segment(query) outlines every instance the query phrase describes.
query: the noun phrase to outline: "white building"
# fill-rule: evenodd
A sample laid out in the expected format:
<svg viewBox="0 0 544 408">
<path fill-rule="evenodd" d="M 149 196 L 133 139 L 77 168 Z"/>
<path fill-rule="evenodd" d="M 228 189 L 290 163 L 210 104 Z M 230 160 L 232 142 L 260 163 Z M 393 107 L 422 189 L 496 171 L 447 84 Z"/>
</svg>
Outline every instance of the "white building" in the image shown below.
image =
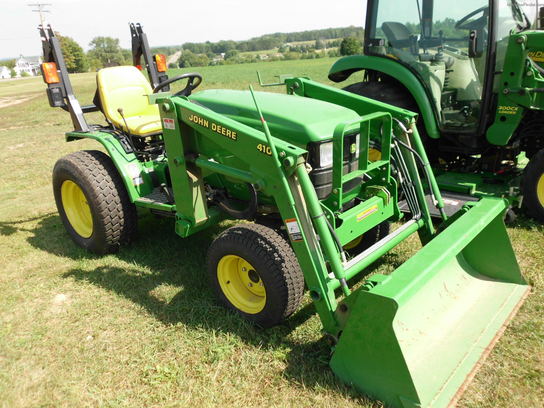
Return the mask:
<svg viewBox="0 0 544 408">
<path fill-rule="evenodd" d="M 16 61 L 14 69 L 17 77 L 22 76 L 24 72 L 31 76 L 35 76 L 41 73 L 39 67 L 42 61 L 42 57 L 26 57 L 26 58 L 21 55 Z"/>
<path fill-rule="evenodd" d="M 7 79 L 11 78 L 11 71 L 8 67 L 4 66 L 0 66 L 0 79 Z"/>
</svg>

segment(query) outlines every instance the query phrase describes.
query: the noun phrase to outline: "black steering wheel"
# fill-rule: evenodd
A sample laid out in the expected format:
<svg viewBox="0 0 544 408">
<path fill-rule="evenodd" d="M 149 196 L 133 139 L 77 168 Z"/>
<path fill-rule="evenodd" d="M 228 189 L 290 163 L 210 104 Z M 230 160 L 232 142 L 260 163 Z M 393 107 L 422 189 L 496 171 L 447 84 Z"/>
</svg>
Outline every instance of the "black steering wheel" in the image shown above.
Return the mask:
<svg viewBox="0 0 544 408">
<path fill-rule="evenodd" d="M 169 79 L 160 83 L 153 89 L 153 93 L 157 93 L 167 85 L 172 83 L 183 79 L 188 78 L 187 84 L 182 90 L 177 92 L 172 96 L 189 96 L 193 90 L 197 88 L 201 84 L 202 80 L 202 76 L 197 73 L 187 73 Z M 192 83 L 196 80 L 196 83 Z"/>
<path fill-rule="evenodd" d="M 471 12 L 456 22 L 455 27 L 456 29 L 476 30 L 481 29 L 485 26 L 488 13 L 488 6 L 485 6 Z M 471 20 L 470 19 L 479 13 L 483 13 L 483 15 L 477 19 Z"/>
</svg>

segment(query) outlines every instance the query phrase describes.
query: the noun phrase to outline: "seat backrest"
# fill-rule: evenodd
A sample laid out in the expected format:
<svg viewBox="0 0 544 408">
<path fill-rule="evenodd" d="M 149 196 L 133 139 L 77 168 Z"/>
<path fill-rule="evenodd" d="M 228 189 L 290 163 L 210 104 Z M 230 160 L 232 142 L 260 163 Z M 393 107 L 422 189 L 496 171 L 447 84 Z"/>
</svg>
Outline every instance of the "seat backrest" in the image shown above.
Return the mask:
<svg viewBox="0 0 544 408">
<path fill-rule="evenodd" d="M 101 69 L 97 72 L 97 85 L 103 112 L 107 119 L 116 127 L 125 128 L 123 119 L 118 111 L 121 108 L 126 119 L 143 116 L 156 116 L 158 121 L 160 117 L 157 105 L 149 105 L 147 96 L 153 92 L 149 83 L 145 77 L 136 67 L 130 66 L 118 66 Z"/>
<path fill-rule="evenodd" d="M 403 48 L 409 46 L 409 42 L 411 34 L 409 30 L 404 24 L 397 22 L 384 22 L 382 25 L 382 29 L 391 45 L 396 48 Z"/>
</svg>

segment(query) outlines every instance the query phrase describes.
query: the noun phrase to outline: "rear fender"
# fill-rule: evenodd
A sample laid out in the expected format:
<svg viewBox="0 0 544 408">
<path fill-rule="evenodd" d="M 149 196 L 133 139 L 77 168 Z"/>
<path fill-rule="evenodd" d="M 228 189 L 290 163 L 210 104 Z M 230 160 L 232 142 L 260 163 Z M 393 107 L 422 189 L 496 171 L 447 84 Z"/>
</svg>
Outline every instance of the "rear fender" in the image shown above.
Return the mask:
<svg viewBox="0 0 544 408">
<path fill-rule="evenodd" d="M 119 140 L 109 133 L 95 131 L 93 132 L 70 132 L 66 133 L 66 140 L 70 141 L 82 139 L 91 139 L 96 141 L 102 145 L 109 155 L 118 171 L 125 186 L 131 201 L 132 202 L 143 196 L 150 194 L 153 189 L 153 183 L 150 174 L 154 167 L 149 167 L 137 159 L 135 153 L 127 153 L 123 148 Z"/>
<path fill-rule="evenodd" d="M 426 131 L 429 137 L 437 139 L 441 136 L 437 124 L 436 113 L 432 105 L 429 101 L 433 99 L 428 96 L 424 87 L 418 79 L 410 70 L 399 63 L 386 58 L 363 55 L 355 55 L 341 58 L 333 64 L 328 75 L 329 79 L 334 82 L 341 82 L 347 79 L 354 73 L 363 70 L 372 70 L 383 73 L 394 78 L 404 86 L 412 96 L 417 104 L 425 126 Z"/>
</svg>

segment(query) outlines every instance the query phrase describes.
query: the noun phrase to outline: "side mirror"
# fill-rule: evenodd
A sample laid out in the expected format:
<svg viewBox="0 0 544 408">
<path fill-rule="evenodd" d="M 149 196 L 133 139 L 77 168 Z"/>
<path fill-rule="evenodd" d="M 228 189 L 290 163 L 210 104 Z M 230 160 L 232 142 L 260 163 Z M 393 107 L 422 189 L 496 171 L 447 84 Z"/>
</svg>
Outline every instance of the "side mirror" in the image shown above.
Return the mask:
<svg viewBox="0 0 544 408">
<path fill-rule="evenodd" d="M 471 30 L 469 36 L 468 53 L 470 58 L 480 58 L 483 54 L 483 36 L 481 31 L 477 30 Z"/>
</svg>

